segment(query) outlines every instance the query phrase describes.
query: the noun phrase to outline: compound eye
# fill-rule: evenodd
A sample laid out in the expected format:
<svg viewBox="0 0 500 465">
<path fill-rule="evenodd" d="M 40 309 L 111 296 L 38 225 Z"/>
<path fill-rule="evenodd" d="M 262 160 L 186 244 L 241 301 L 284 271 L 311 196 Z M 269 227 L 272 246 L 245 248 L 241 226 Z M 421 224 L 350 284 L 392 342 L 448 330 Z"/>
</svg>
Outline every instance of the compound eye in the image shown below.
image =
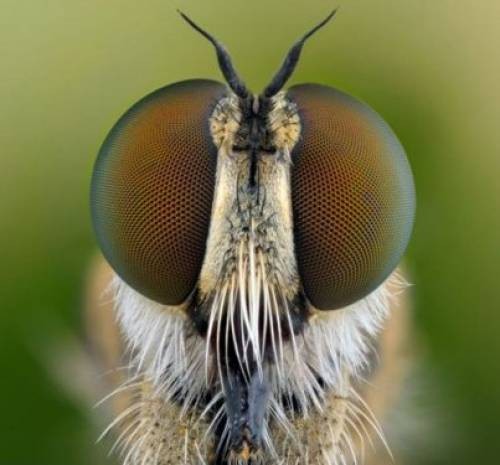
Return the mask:
<svg viewBox="0 0 500 465">
<path fill-rule="evenodd" d="M 325 86 L 306 84 L 293 87 L 288 91 L 288 98 L 297 105 L 301 122 L 301 138 L 292 153 L 293 162 L 291 179 L 296 253 L 300 276 L 306 296 L 316 308 L 324 310 L 344 307 L 364 297 L 377 288 L 397 266 L 407 246 L 413 225 L 415 210 L 415 195 L 412 173 L 403 148 L 390 128 L 377 113 L 364 104 L 337 90 Z"/>
<path fill-rule="evenodd" d="M 223 95 L 225 88 L 221 83 L 205 80 L 193 80 L 178 83 L 159 89 L 141 100 L 125 113 L 109 133 L 100 151 L 94 169 L 91 188 L 91 213 L 98 242 L 104 255 L 117 274 L 128 284 L 147 297 L 164 304 L 173 305 L 182 303 L 195 287 L 204 257 L 214 190 L 217 151 L 212 139 L 209 127 L 209 118 L 216 103 Z"/>
</svg>

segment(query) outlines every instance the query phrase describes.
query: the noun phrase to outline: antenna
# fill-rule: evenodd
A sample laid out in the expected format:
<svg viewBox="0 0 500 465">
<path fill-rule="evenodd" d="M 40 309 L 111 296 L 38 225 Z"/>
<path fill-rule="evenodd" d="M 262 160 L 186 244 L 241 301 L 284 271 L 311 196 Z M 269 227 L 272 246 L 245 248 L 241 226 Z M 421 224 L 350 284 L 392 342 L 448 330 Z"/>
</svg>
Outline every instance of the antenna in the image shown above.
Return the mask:
<svg viewBox="0 0 500 465">
<path fill-rule="evenodd" d="M 238 75 L 232 63 L 231 57 L 223 45 L 216 39 L 214 37 L 199 26 L 185 14 L 181 11 L 179 9 L 178 12 L 185 21 L 214 45 L 216 52 L 220 69 L 230 87 L 240 98 L 245 99 L 249 93 L 244 83 Z"/>
<path fill-rule="evenodd" d="M 264 90 L 262 94 L 264 98 L 270 98 L 280 91 L 292 74 L 298 62 L 304 43 L 316 32 L 328 23 L 335 15 L 338 9 L 334 9 L 328 16 L 310 30 L 291 47 L 280 68 L 274 76 L 268 86 Z"/>
</svg>

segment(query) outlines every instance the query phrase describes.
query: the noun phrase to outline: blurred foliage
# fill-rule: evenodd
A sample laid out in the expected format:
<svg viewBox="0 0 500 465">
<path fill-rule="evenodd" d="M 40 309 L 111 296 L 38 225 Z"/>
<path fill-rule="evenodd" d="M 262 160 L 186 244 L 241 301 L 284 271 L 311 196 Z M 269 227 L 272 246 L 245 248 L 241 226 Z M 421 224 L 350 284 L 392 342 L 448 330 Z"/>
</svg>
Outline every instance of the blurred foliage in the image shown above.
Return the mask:
<svg viewBox="0 0 500 465">
<path fill-rule="evenodd" d="M 67 465 L 105 462 L 103 446 L 94 446 L 95 430 L 86 407 L 72 400 L 46 371 L 45 351 L 69 333 L 80 333 L 80 303 L 85 270 L 95 249 L 88 213 L 88 188 L 93 161 L 103 137 L 121 113 L 136 100 L 161 85 L 192 77 L 220 78 L 211 48 L 179 20 L 174 8 L 180 6 L 227 44 L 242 75 L 257 92 L 266 83 L 292 41 L 332 8 L 328 0 L 212 0 L 208 1 L 56 0 L 3 0 L 0 18 L 0 55 L 2 59 L 0 128 L 2 179 L 0 185 L 1 309 L 0 318 L 1 414 L 0 465 Z M 444 457 L 435 458 L 420 451 L 418 464 L 452 464 L 491 463 L 499 459 L 500 406 L 498 357 L 500 346 L 500 309 L 498 291 L 500 272 L 500 184 L 499 180 L 500 60 L 498 56 L 500 3 L 494 0 L 471 1 L 449 0 L 344 0 L 333 24 L 308 43 L 293 82 L 316 81 L 336 86 L 370 103 L 390 123 L 406 147 L 415 173 L 418 196 L 418 219 L 408 255 L 416 301 L 415 317 L 432 369 L 439 381 L 430 387 L 445 403 L 451 430 L 460 432 L 460 439 Z"/>
</svg>

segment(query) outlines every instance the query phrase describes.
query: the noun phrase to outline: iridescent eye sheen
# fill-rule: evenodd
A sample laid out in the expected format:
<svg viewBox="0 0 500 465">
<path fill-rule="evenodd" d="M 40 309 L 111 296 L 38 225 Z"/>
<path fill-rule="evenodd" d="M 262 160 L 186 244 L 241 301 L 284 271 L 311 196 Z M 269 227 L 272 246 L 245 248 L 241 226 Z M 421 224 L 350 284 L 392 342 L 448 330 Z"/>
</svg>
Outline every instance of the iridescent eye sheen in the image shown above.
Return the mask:
<svg viewBox="0 0 500 465">
<path fill-rule="evenodd" d="M 337 90 L 322 85 L 306 84 L 292 87 L 286 96 L 297 105 L 302 125 L 301 138 L 292 153 L 292 200 L 295 228 L 295 243 L 299 272 L 306 296 L 317 309 L 336 309 L 350 304 L 364 297 L 380 285 L 396 267 L 408 244 L 415 213 L 415 196 L 413 178 L 403 147 L 385 121 L 368 106 Z"/>
<path fill-rule="evenodd" d="M 178 83 L 162 88 L 142 99 L 123 115 L 108 135 L 100 151 L 94 170 L 91 189 L 91 208 L 93 222 L 99 244 L 107 260 L 122 279 L 142 294 L 161 303 L 173 305 L 183 302 L 195 287 L 204 256 L 214 190 L 217 152 L 209 128 L 209 118 L 215 105 L 225 91 L 223 84 L 206 80 L 193 80 Z"/>
</svg>

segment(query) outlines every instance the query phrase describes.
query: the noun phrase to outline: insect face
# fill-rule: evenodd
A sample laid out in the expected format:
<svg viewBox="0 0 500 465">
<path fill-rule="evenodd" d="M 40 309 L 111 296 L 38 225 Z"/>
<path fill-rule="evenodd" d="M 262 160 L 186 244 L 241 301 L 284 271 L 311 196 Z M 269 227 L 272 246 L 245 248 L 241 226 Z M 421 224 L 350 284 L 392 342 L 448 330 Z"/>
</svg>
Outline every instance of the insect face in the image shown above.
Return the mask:
<svg viewBox="0 0 500 465">
<path fill-rule="evenodd" d="M 205 454 L 215 463 L 255 463 L 280 453 L 277 443 L 282 438 L 282 449 L 289 439 L 271 432 L 272 421 L 284 423 L 315 405 L 328 404 L 330 392 L 338 393 L 344 383 L 335 360 L 328 360 L 339 350 L 321 339 L 311 346 L 311 327 L 321 310 L 337 310 L 362 300 L 381 285 L 397 265 L 409 240 L 414 214 L 414 191 L 411 172 L 402 147 L 386 123 L 366 105 L 335 89 L 315 84 L 294 86 L 286 92 L 281 90 L 295 67 L 305 40 L 332 17 L 333 13 L 294 45 L 281 68 L 260 95 L 251 94 L 236 73 L 227 52 L 215 39 L 184 16 L 186 20 L 214 44 L 228 87 L 209 80 L 185 81 L 162 88 L 138 102 L 117 122 L 102 147 L 93 172 L 91 201 L 94 226 L 103 253 L 119 277 L 154 306 L 153 301 L 160 303 L 166 316 L 175 311 L 183 314 L 183 328 L 175 337 L 193 343 L 191 361 L 180 374 L 172 361 L 152 368 L 158 380 L 171 379 L 168 396 L 185 410 L 204 412 L 212 422 L 203 435 L 215 438 Z M 156 359 L 149 345 L 146 358 Z"/>
</svg>

